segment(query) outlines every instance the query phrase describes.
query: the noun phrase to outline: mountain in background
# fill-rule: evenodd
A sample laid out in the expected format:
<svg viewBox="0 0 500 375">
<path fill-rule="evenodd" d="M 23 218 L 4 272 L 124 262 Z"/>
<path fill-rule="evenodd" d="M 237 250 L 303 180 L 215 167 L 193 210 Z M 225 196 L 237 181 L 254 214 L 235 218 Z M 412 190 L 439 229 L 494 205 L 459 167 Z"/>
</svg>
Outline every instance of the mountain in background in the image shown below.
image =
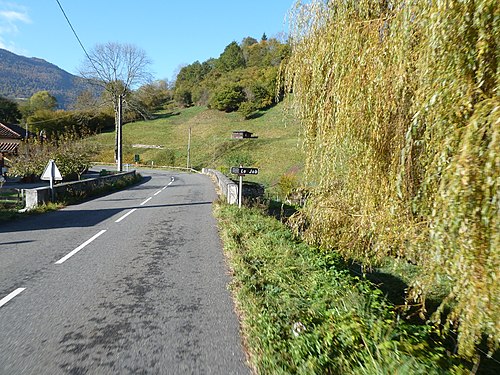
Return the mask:
<svg viewBox="0 0 500 375">
<path fill-rule="evenodd" d="M 65 109 L 73 103 L 81 92 L 90 88 L 86 81 L 80 77 L 71 74 L 53 64 L 38 58 L 30 58 L 17 55 L 4 49 L 0 49 L 0 96 L 19 101 L 29 99 L 35 92 L 46 90 L 57 99 L 59 108 Z"/>
</svg>

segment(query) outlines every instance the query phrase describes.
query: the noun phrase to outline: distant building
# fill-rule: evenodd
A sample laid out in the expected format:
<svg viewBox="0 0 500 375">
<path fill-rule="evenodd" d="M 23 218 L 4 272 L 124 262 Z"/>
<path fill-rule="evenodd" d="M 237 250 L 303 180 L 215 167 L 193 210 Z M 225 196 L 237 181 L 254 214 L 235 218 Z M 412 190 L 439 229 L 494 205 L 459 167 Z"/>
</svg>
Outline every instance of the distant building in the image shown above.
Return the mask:
<svg viewBox="0 0 500 375">
<path fill-rule="evenodd" d="M 252 139 L 258 138 L 257 136 L 253 136 L 253 133 L 247 131 L 241 130 L 237 131 L 233 131 L 232 134 L 232 139 L 241 139 L 254 138 Z"/>
<path fill-rule="evenodd" d="M 0 152 L 5 155 L 10 154 L 16 155 L 18 152 L 19 145 L 26 136 L 26 130 L 21 127 L 21 126 L 13 124 L 7 124 L 0 122 Z"/>
</svg>

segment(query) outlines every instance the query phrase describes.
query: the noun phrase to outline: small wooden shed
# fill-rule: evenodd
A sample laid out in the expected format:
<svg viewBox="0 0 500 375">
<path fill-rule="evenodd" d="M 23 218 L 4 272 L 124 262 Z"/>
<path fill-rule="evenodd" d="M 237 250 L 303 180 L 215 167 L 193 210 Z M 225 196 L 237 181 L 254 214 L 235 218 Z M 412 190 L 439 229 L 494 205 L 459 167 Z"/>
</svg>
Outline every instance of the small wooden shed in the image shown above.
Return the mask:
<svg viewBox="0 0 500 375">
<path fill-rule="evenodd" d="M 236 131 L 233 131 L 232 134 L 232 139 L 241 139 L 254 138 L 258 138 L 257 136 L 253 136 L 253 133 L 250 132 L 245 130 L 240 130 Z"/>
</svg>

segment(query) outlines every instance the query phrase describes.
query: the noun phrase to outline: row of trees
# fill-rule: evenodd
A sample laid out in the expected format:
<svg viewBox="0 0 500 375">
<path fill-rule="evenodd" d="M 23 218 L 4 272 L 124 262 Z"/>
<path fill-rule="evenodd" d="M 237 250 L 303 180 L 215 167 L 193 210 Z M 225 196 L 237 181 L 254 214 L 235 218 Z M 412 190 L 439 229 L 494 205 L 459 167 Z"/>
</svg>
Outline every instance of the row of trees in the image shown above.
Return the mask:
<svg viewBox="0 0 500 375">
<path fill-rule="evenodd" d="M 76 134 L 85 134 L 94 133 L 113 128 L 114 124 L 114 111 L 110 94 L 104 91 L 98 97 L 93 92 L 85 91 L 80 94 L 70 110 L 58 110 L 58 104 L 56 98 L 47 91 L 39 91 L 31 96 L 27 101 L 19 103 L 6 98 L 0 97 L 0 120 L 9 123 L 22 123 L 33 134 L 43 133 L 48 138 L 57 138 L 69 132 Z M 124 95 L 125 101 L 123 117 L 125 122 L 152 117 L 154 112 L 162 108 L 171 98 L 171 92 L 166 81 L 158 81 L 144 85 L 133 91 L 129 90 Z"/>
<path fill-rule="evenodd" d="M 275 38 L 268 39 L 264 34 L 260 42 L 250 36 L 246 38 L 239 44 L 233 41 L 227 46 L 217 59 L 212 58 L 202 63 L 198 61 L 184 67 L 178 72 L 174 90 L 174 99 L 180 106 L 203 105 L 216 109 L 229 112 L 239 110 L 247 117 L 257 110 L 268 107 L 276 102 L 277 82 L 278 70 L 281 63 L 289 54 L 289 46 Z"/>
</svg>

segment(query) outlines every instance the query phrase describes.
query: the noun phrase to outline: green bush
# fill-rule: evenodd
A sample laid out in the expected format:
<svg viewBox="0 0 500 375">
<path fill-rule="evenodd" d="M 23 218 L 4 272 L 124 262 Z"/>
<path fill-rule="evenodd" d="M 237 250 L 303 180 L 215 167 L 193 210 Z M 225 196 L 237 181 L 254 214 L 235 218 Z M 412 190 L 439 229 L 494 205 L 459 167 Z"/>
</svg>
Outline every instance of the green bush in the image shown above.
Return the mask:
<svg viewBox="0 0 500 375">
<path fill-rule="evenodd" d="M 254 114 L 255 114 L 258 109 L 256 104 L 252 102 L 248 101 L 247 101 L 240 103 L 238 110 L 244 117 L 245 119 L 249 119 Z"/>
<path fill-rule="evenodd" d="M 80 179 L 81 175 L 92 165 L 91 158 L 96 152 L 97 147 L 93 144 L 87 141 L 69 135 L 56 142 L 50 142 L 46 141 L 42 143 L 35 140 L 30 140 L 22 144 L 18 155 L 12 159 L 12 164 L 8 174 L 24 178 L 37 179 L 42 175 L 49 160 L 54 160 L 64 180 L 71 180 Z"/>
<path fill-rule="evenodd" d="M 216 89 L 210 102 L 211 106 L 212 107 L 222 111 L 229 112 L 235 111 L 239 108 L 240 104 L 244 102 L 246 98 L 243 87 L 239 85 L 235 84 L 228 84 L 220 87 Z"/>
</svg>

